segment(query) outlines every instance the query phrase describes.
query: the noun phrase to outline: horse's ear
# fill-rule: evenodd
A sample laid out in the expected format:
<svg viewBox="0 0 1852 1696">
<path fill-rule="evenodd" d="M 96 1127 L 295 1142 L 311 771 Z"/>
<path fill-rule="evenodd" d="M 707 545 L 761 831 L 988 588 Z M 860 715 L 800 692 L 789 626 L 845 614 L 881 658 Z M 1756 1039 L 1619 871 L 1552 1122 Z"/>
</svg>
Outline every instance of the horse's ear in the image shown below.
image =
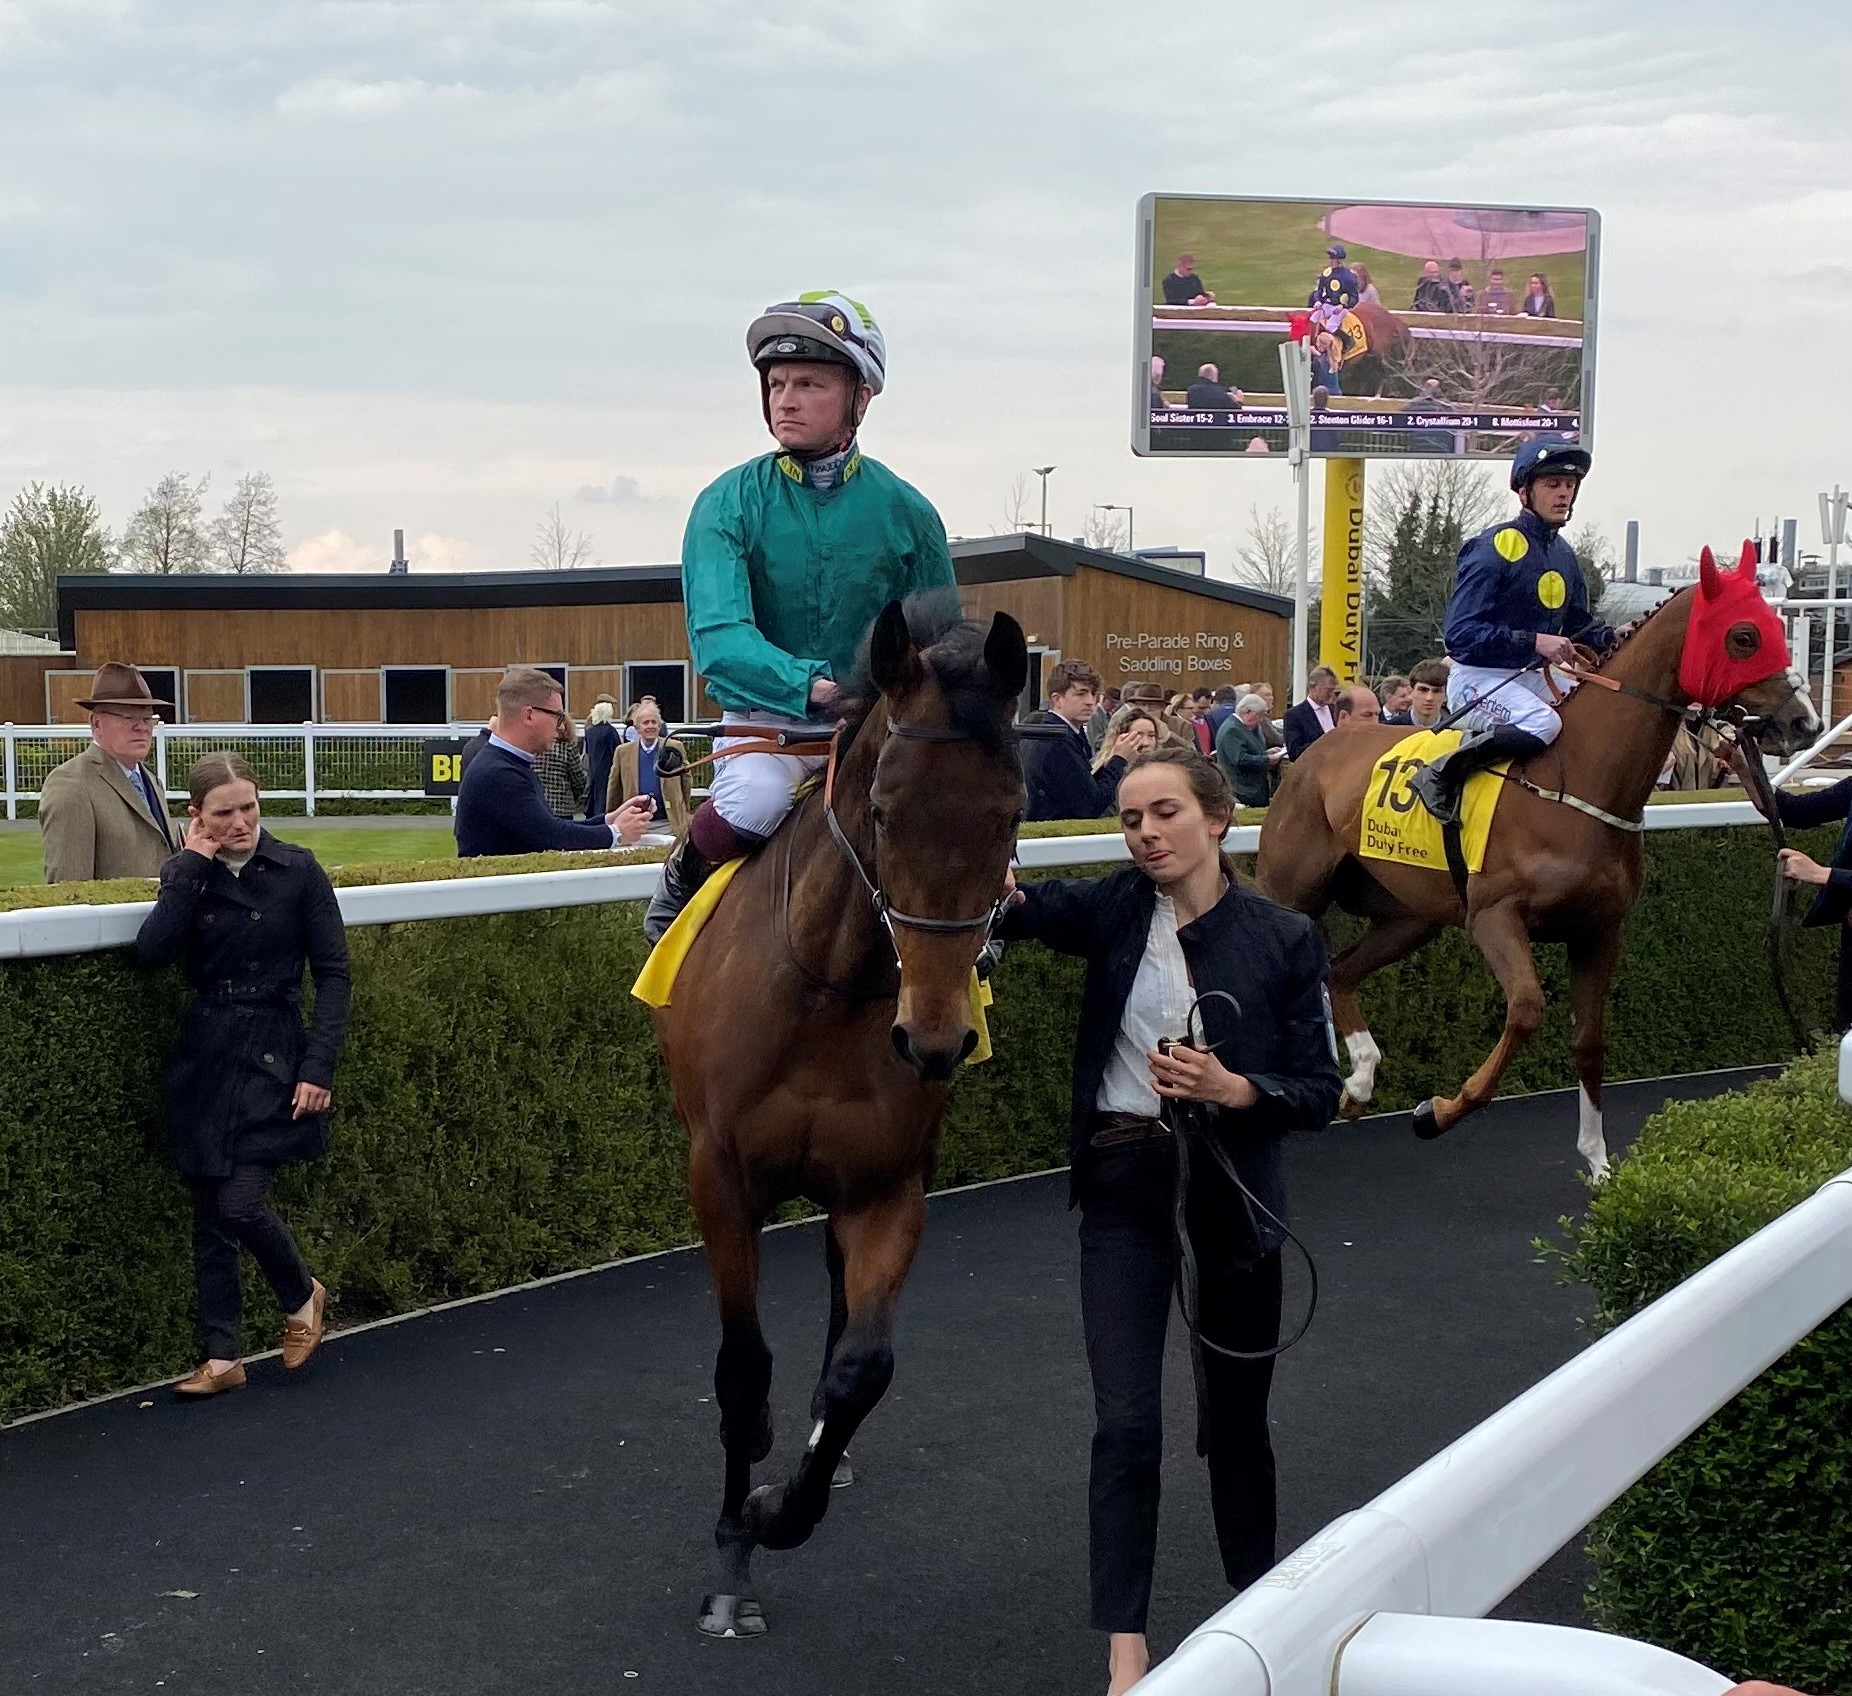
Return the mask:
<svg viewBox="0 0 1852 1696">
<path fill-rule="evenodd" d="M 990 692 L 998 701 L 1012 701 L 1021 695 L 1028 679 L 1028 653 L 1026 640 L 1020 624 L 1007 613 L 997 612 L 984 644 L 984 660 Z"/>
<path fill-rule="evenodd" d="M 1739 574 L 1746 573 L 1752 581 L 1756 579 L 1758 563 L 1754 540 L 1745 539 L 1740 557 L 1738 569 Z"/>
<path fill-rule="evenodd" d="M 1700 595 L 1706 599 L 1713 599 L 1721 593 L 1721 577 L 1711 548 L 1706 544 L 1700 553 L 1699 569 Z"/>
<path fill-rule="evenodd" d="M 870 675 L 877 688 L 885 695 L 893 694 L 918 678 L 919 664 L 902 603 L 897 599 L 889 602 L 877 618 L 871 630 L 869 652 Z"/>
</svg>

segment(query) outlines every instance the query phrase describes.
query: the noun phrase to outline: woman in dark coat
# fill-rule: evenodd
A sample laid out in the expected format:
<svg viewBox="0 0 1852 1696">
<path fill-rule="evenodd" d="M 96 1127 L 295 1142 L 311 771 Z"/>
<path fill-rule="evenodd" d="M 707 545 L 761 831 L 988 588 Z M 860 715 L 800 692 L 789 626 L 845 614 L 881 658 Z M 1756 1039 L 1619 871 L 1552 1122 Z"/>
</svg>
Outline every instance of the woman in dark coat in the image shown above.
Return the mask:
<svg viewBox="0 0 1852 1696">
<path fill-rule="evenodd" d="M 602 818 L 608 809 L 606 802 L 611 766 L 621 737 L 614 721 L 616 706 L 609 696 L 600 695 L 594 705 L 585 726 L 583 750 L 587 768 L 587 795 L 585 815 L 588 819 Z"/>
<path fill-rule="evenodd" d="M 333 1076 L 350 1008 L 350 976 L 343 921 L 329 881 L 311 853 L 262 831 L 255 774 L 241 757 L 209 754 L 192 768 L 185 845 L 163 867 L 156 904 L 136 938 L 137 959 L 153 967 L 181 959 L 196 994 L 169 1064 L 166 1093 L 169 1154 L 192 1190 L 199 1318 L 207 1359 L 175 1388 L 183 1396 L 210 1396 L 244 1385 L 238 1249 L 247 1247 L 258 1261 L 285 1315 L 283 1362 L 292 1371 L 307 1360 L 322 1339 L 327 1298 L 268 1199 L 277 1167 L 326 1153 Z M 316 987 L 313 1027 L 305 1032 L 299 1011 L 305 962 Z"/>
<path fill-rule="evenodd" d="M 1325 993 L 1326 953 L 1316 924 L 1244 887 L 1219 849 L 1235 807 L 1225 776 L 1194 750 L 1164 748 L 1135 757 L 1118 786 L 1118 815 L 1135 867 L 1105 878 L 1041 881 L 1021 888 L 998 933 L 1082 956 L 1088 962 L 1075 1050 L 1070 1135 L 1071 1199 L 1080 1206 L 1081 1310 L 1096 1404 L 1089 1501 L 1092 1625 L 1110 1634 L 1110 1691 L 1126 1691 L 1148 1668 L 1145 1629 L 1157 1539 L 1164 1345 L 1178 1262 L 1173 1213 L 1177 1157 L 1166 1104 L 1209 1103 L 1207 1129 L 1240 1174 L 1239 1190 L 1204 1150 L 1192 1164 L 1186 1217 L 1197 1264 L 1201 1335 L 1221 1347 L 1261 1356 L 1277 1345 L 1281 1316 L 1285 1133 L 1325 1127 L 1337 1107 L 1341 1085 Z M 1267 1415 L 1272 1359 L 1233 1360 L 1207 1349 L 1199 1448 L 1208 1458 L 1213 1515 L 1227 1582 L 1240 1590 L 1275 1563 L 1275 1478 Z M 1229 994 L 1201 1000 L 1195 1032 L 1188 1029 L 1192 1003 L 1212 990 Z M 1180 1045 L 1192 1033 L 1208 1047 Z"/>
</svg>

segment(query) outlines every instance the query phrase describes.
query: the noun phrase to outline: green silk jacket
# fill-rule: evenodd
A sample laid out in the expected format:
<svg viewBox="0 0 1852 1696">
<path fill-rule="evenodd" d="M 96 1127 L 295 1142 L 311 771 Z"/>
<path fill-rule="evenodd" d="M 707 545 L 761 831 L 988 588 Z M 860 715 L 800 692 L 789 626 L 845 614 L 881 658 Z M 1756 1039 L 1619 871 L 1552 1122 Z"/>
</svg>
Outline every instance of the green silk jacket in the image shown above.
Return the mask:
<svg viewBox="0 0 1852 1696">
<path fill-rule="evenodd" d="M 697 498 L 686 529 L 682 556 L 683 590 L 691 657 L 712 698 L 727 710 L 767 710 L 800 719 L 808 715 L 810 683 L 819 676 L 847 679 L 866 629 L 889 601 L 923 590 L 956 587 L 943 524 L 926 498 L 879 463 L 856 454 L 848 463 L 842 481 L 826 491 L 806 484 L 800 466 L 782 454 L 769 453 L 723 474 Z"/>
</svg>

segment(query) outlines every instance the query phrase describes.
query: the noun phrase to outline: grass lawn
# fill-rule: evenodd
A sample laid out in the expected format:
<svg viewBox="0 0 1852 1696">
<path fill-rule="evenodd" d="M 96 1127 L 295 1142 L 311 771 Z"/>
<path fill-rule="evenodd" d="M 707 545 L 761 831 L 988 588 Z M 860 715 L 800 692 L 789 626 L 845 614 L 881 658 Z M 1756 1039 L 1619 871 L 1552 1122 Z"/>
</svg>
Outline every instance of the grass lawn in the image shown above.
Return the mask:
<svg viewBox="0 0 1852 1696">
<path fill-rule="evenodd" d="M 1346 203 L 1300 202 L 1225 203 L 1159 197 L 1153 223 L 1154 292 L 1161 302 L 1161 278 L 1171 270 L 1179 253 L 1193 252 L 1205 284 L 1224 305 L 1297 306 L 1303 303 L 1326 260 L 1324 251 L 1329 239 L 1319 227 L 1322 217 Z M 1586 256 L 1582 253 L 1556 253 L 1530 260 L 1520 256 L 1498 260 L 1513 291 L 1521 296 L 1530 270 L 1548 274 L 1560 317 L 1581 318 L 1583 310 Z M 1385 305 L 1392 311 L 1407 311 L 1424 256 L 1446 260 L 1457 255 L 1408 256 L 1347 242 L 1350 263 L 1365 263 Z M 1462 252 L 1467 278 L 1483 291 L 1487 265 Z"/>
<path fill-rule="evenodd" d="M 456 847 L 447 820 L 441 828 L 421 827 L 366 829 L 308 825 L 285 817 L 269 827 L 279 839 L 298 842 L 310 848 L 325 866 L 428 859 L 453 859 Z M 41 842 L 37 831 L 7 831 L 0 834 L 0 887 L 43 882 Z"/>
</svg>

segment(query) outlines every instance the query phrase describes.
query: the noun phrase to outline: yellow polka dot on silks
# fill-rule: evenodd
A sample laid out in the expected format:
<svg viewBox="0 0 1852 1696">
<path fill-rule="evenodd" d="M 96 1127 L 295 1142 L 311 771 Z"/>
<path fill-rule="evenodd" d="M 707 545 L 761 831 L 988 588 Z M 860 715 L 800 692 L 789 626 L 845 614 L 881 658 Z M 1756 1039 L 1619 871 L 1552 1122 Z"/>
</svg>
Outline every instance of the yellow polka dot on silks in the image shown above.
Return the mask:
<svg viewBox="0 0 1852 1696">
<path fill-rule="evenodd" d="M 1566 602 L 1566 586 L 1562 575 L 1553 569 L 1542 574 L 1538 581 L 1537 592 L 1540 603 L 1550 610 L 1560 609 Z"/>
<path fill-rule="evenodd" d="M 1498 531 L 1493 540 L 1493 544 L 1498 554 L 1506 560 L 1514 563 L 1523 559 L 1529 550 L 1529 542 L 1523 532 L 1515 527 L 1507 527 Z"/>
</svg>

